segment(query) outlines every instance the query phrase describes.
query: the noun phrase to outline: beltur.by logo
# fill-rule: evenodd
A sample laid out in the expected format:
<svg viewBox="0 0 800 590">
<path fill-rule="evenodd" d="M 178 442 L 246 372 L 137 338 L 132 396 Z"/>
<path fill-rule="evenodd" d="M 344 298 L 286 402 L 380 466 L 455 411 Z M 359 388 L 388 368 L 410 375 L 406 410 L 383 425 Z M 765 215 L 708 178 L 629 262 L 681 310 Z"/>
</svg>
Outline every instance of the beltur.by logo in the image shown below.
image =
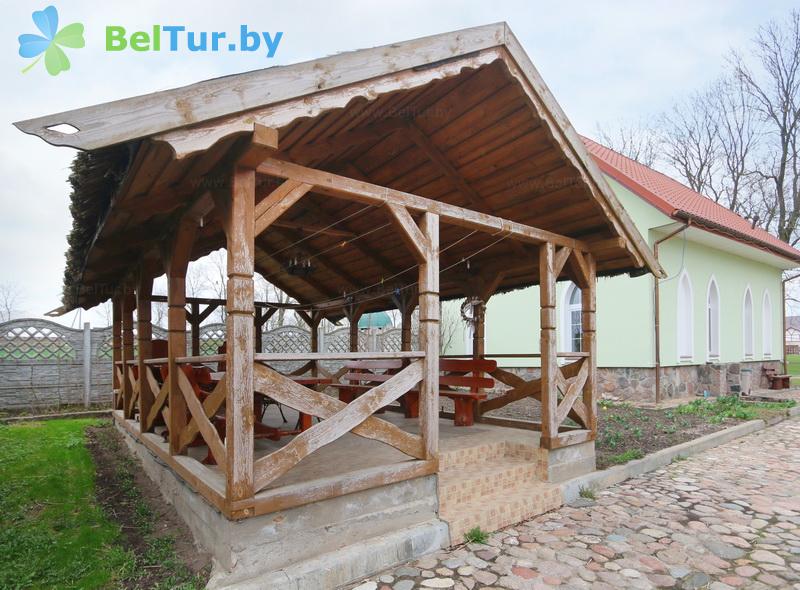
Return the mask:
<svg viewBox="0 0 800 590">
<path fill-rule="evenodd" d="M 155 24 L 148 30 L 128 31 L 123 25 L 107 25 L 105 29 L 105 52 L 118 52 L 129 50 L 136 52 L 176 52 L 180 51 L 199 52 L 262 52 L 268 58 L 273 58 L 283 37 L 283 31 L 269 32 L 253 30 L 243 23 L 236 32 L 214 31 L 196 31 L 182 25 L 165 25 Z M 84 48 L 84 24 L 76 22 L 59 29 L 59 15 L 55 6 L 48 6 L 44 10 L 32 12 L 32 20 L 41 34 L 23 34 L 19 36 L 19 56 L 34 60 L 23 69 L 21 73 L 28 73 L 43 57 L 46 70 L 52 77 L 70 69 L 71 64 L 63 48 Z"/>
<path fill-rule="evenodd" d="M 70 69 L 70 61 L 62 48 L 83 48 L 85 44 L 83 36 L 84 26 L 80 23 L 72 23 L 59 30 L 58 25 L 59 21 L 57 9 L 53 6 L 49 6 L 41 11 L 33 11 L 32 16 L 33 22 L 42 34 L 23 34 L 18 37 L 19 45 L 19 55 L 24 58 L 36 58 L 33 62 L 23 69 L 21 73 L 27 73 L 44 57 L 45 68 L 50 75 L 55 76 L 62 72 Z"/>
<path fill-rule="evenodd" d="M 173 52 L 185 49 L 192 52 L 207 52 L 230 51 L 255 52 L 261 48 L 269 59 L 273 57 L 283 36 L 283 32 L 259 32 L 249 30 L 247 25 L 240 25 L 238 35 L 228 36 L 225 31 L 187 31 L 186 26 L 174 25 L 153 25 L 151 31 L 136 31 L 129 34 L 123 26 L 106 26 L 105 45 L 106 51 L 122 51 L 128 48 L 138 52 L 167 50 Z"/>
</svg>

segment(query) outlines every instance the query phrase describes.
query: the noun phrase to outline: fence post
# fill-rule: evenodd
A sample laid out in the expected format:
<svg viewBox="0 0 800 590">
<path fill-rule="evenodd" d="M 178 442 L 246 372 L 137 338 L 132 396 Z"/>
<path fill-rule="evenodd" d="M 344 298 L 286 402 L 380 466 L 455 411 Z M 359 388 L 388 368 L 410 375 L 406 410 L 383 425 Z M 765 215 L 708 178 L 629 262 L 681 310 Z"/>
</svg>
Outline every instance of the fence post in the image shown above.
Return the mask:
<svg viewBox="0 0 800 590">
<path fill-rule="evenodd" d="M 88 409 L 90 405 L 91 395 L 91 331 L 90 322 L 84 322 L 83 327 L 83 371 L 84 391 L 83 395 L 84 399 L 84 407 Z"/>
</svg>

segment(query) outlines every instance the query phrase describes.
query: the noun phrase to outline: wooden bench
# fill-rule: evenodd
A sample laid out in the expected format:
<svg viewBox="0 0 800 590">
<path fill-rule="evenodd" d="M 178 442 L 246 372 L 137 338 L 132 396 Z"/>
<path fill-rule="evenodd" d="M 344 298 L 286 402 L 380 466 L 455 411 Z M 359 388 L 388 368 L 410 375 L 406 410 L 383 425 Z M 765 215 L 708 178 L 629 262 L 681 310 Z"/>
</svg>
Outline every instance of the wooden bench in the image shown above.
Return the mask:
<svg viewBox="0 0 800 590">
<path fill-rule="evenodd" d="M 454 400 L 454 425 L 459 426 L 469 426 L 474 424 L 475 403 L 486 398 L 487 394 L 482 390 L 494 388 L 495 382 L 491 377 L 480 375 L 494 371 L 497 367 L 496 361 L 483 359 L 440 359 L 439 394 Z M 389 360 L 349 361 L 344 366 L 349 370 L 342 377 L 347 383 L 333 384 L 339 391 L 339 400 L 349 403 L 362 393 L 386 381 L 403 366 L 402 360 Z M 419 416 L 419 390 L 411 390 L 402 396 L 400 401 L 406 418 L 415 418 Z"/>
<path fill-rule="evenodd" d="M 493 360 L 481 359 L 440 359 L 439 397 L 447 397 L 454 400 L 454 426 L 470 426 L 474 424 L 475 409 L 477 402 L 486 399 L 488 395 L 485 390 L 492 389 L 495 385 L 494 379 L 487 374 L 497 370 L 497 362 Z M 454 388 L 468 388 L 468 391 Z"/>
<path fill-rule="evenodd" d="M 766 378 L 769 385 L 769 389 L 775 390 L 786 389 L 790 388 L 790 381 L 791 375 L 787 374 L 778 374 L 776 370 L 768 367 L 762 367 L 762 373 Z"/>
</svg>

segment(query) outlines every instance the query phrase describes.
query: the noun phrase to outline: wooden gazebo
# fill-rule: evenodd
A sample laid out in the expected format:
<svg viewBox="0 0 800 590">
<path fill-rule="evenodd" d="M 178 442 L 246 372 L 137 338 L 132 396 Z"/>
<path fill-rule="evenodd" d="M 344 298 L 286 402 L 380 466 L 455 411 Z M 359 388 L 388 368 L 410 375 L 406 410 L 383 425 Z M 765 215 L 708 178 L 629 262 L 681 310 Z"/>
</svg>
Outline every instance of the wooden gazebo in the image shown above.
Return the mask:
<svg viewBox="0 0 800 590">
<path fill-rule="evenodd" d="M 594 439 L 595 431 L 595 285 L 597 276 L 662 271 L 507 25 L 500 23 L 282 67 L 270 68 L 16 123 L 22 131 L 79 150 L 72 173 L 74 226 L 70 239 L 62 312 L 114 300 L 117 421 L 229 518 L 242 518 L 437 472 L 440 299 L 475 297 L 485 301 L 494 293 L 540 284 L 541 340 L 541 379 L 528 382 L 505 376 L 512 389 L 504 397 L 483 402 L 477 416 L 526 396 L 541 401 L 541 445 L 549 450 Z M 407 330 L 413 309 L 419 305 L 419 348 L 413 351 L 408 336 L 400 353 L 368 353 L 284 355 L 257 352 L 255 331 L 273 307 L 253 301 L 255 271 L 293 297 L 296 311 L 314 328 L 322 319 L 347 317 L 354 327 L 363 312 L 399 307 Z M 188 263 L 224 246 L 228 254 L 226 351 L 215 357 L 187 355 L 185 277 Z M 334 485 L 282 488 L 271 485 L 307 456 L 349 432 L 393 446 L 409 459 L 363 475 L 342 474 Z M 403 359 L 404 368 L 350 404 L 300 385 L 269 367 L 272 362 L 302 359 L 311 373 L 320 361 L 389 358 Z M 254 390 L 321 420 L 279 449 L 257 458 L 254 449 Z M 583 352 L 562 355 L 569 363 L 560 366 L 555 335 L 555 282 L 571 278 L 583 291 Z M 152 358 L 150 311 L 153 279 L 165 272 L 168 280 L 168 357 Z M 415 387 L 420 391 L 419 435 L 404 431 L 374 413 Z M 225 376 L 201 403 L 180 365 L 225 363 Z M 184 454 L 198 432 L 218 465 L 210 468 Z M 159 384 L 152 365 L 167 365 L 168 377 Z M 195 300 L 189 311 L 197 321 L 206 302 Z M 210 419 L 224 411 L 224 432 L 218 432 Z M 153 432 L 164 419 L 168 446 Z M 483 354 L 480 323 L 475 338 L 475 355 Z M 134 313 L 136 309 L 138 356 L 134 356 Z"/>
</svg>

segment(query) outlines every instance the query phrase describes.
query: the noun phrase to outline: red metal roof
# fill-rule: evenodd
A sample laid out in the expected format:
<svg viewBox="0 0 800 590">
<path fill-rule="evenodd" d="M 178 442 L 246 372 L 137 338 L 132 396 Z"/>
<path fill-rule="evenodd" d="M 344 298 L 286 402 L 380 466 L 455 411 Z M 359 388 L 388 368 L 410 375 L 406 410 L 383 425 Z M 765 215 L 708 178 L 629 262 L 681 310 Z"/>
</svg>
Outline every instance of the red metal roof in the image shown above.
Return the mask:
<svg viewBox="0 0 800 590">
<path fill-rule="evenodd" d="M 749 245 L 764 249 L 800 262 L 800 251 L 761 228 L 754 228 L 749 221 L 709 198 L 692 190 L 679 182 L 661 173 L 631 159 L 586 137 L 581 138 L 602 171 L 670 217 L 683 221 L 689 219 L 695 224 L 715 233 L 719 233 Z"/>
</svg>

